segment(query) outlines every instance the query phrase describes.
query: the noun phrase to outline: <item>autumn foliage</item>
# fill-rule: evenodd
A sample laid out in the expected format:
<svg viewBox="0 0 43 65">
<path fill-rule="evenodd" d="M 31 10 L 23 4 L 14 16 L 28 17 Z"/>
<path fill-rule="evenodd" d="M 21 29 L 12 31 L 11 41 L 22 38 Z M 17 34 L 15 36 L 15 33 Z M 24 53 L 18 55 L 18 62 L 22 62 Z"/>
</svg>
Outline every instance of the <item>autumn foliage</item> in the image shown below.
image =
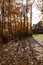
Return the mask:
<svg viewBox="0 0 43 65">
<path fill-rule="evenodd" d="M 28 15 L 27 17 L 28 10 L 28 6 L 27 5 L 25 6 L 19 3 L 15 3 L 15 1 L 13 0 L 9 0 L 5 1 L 7 0 L 2 1 L 4 2 L 0 1 L 0 34 L 2 31 L 4 35 L 11 33 L 16 33 L 14 32 L 20 33 L 18 32 L 23 32 L 28 31 L 26 32 L 30 33 L 30 23 L 28 21 Z M 4 8 L 3 9 L 3 7 L 4 7 Z"/>
</svg>

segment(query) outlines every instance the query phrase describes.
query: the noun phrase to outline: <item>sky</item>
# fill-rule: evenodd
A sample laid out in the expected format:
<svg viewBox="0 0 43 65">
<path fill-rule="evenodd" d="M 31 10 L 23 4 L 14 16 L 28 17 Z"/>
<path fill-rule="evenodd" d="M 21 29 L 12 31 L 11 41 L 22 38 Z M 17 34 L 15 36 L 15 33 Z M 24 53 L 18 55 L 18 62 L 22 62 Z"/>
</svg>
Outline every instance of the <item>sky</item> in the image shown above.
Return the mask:
<svg viewBox="0 0 43 65">
<path fill-rule="evenodd" d="M 38 1 L 36 0 L 35 1 L 35 2 L 32 7 L 32 25 L 35 24 L 36 24 L 40 21 L 41 17 L 39 16 L 41 16 L 41 12 L 37 9 L 35 3 Z M 24 0 L 24 4 L 25 4 L 25 0 Z M 29 14 L 28 13 L 28 15 L 29 15 Z"/>
<path fill-rule="evenodd" d="M 41 17 L 40 18 L 41 14 L 40 10 L 37 9 L 35 3 L 32 8 L 32 14 L 33 12 L 32 17 L 32 24 L 36 24 L 40 21 Z M 37 0 L 34 1 L 37 2 Z"/>
</svg>

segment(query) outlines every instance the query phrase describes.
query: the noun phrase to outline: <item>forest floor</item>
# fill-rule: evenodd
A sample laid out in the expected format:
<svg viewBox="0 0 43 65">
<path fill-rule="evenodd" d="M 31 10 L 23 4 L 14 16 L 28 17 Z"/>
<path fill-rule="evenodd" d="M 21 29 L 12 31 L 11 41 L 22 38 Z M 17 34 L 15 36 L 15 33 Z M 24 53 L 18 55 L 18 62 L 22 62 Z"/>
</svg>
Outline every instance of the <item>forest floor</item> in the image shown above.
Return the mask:
<svg viewBox="0 0 43 65">
<path fill-rule="evenodd" d="M 1 39 L 0 42 L 0 65 L 43 65 L 43 35 L 33 35 L 33 37 L 27 37 L 23 39 L 21 37 L 21 40 L 17 39 L 16 40 L 14 39 L 7 43 L 2 43 Z"/>
</svg>

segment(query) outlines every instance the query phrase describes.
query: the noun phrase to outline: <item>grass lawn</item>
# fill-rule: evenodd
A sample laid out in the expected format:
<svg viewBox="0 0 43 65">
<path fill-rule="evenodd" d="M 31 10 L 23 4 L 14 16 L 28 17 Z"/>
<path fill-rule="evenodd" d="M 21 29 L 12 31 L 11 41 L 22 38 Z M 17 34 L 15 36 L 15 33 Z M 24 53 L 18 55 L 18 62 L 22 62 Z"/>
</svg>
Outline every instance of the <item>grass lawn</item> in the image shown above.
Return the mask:
<svg viewBox="0 0 43 65">
<path fill-rule="evenodd" d="M 43 34 L 33 34 L 33 38 L 39 42 L 43 43 Z"/>
<path fill-rule="evenodd" d="M 43 39 L 43 34 L 35 34 L 32 36 L 39 39 Z"/>
</svg>

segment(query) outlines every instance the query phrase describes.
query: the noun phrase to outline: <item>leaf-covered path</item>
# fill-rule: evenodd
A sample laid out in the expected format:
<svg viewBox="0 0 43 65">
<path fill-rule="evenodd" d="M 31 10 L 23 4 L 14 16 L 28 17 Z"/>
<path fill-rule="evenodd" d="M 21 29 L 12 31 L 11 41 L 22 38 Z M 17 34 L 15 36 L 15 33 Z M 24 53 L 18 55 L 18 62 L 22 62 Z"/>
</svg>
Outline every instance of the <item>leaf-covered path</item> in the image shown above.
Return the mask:
<svg viewBox="0 0 43 65">
<path fill-rule="evenodd" d="M 1 43 L 0 41 L 0 65 L 43 65 L 43 46 L 35 40 L 34 39 L 33 37 L 27 37 L 27 38 L 19 40 L 20 39 L 14 40 L 12 40 L 8 43 Z"/>
</svg>

